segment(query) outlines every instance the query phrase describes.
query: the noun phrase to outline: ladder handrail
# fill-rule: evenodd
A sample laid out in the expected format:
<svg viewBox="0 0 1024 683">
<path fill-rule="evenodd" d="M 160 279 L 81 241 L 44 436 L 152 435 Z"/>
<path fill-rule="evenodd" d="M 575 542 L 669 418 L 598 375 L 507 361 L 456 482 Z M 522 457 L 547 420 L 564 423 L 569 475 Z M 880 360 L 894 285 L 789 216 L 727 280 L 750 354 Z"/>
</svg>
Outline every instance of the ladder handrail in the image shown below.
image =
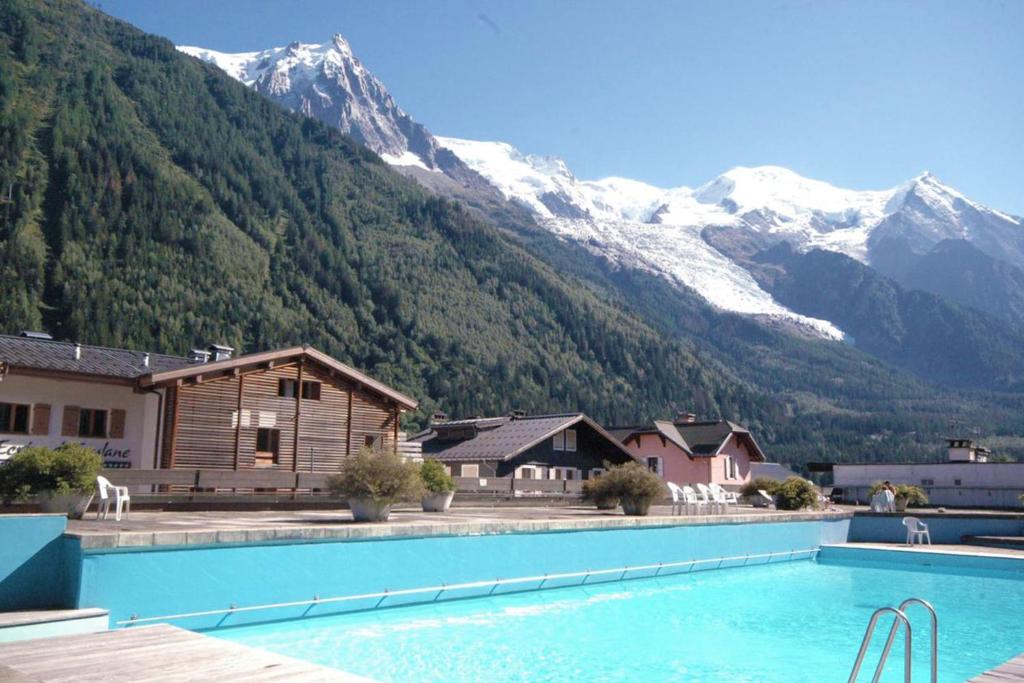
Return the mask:
<svg viewBox="0 0 1024 683">
<path fill-rule="evenodd" d="M 872 615 L 865 633 L 852 671 L 847 683 L 855 683 L 871 640 L 875 628 L 879 618 L 885 613 L 894 613 L 894 624 L 902 621 L 905 627 L 904 683 L 912 683 L 911 676 L 912 631 L 910 621 L 901 610 L 891 607 L 880 607 Z M 888 653 L 888 649 L 882 653 L 873 683 L 877 682 L 877 678 L 884 666 Z"/>
<path fill-rule="evenodd" d="M 931 662 L 930 679 L 931 683 L 938 683 L 938 617 L 935 609 L 929 602 L 920 598 L 912 597 L 905 600 L 900 604 L 898 609 L 905 613 L 908 606 L 914 604 L 918 604 L 926 608 L 930 614 L 931 624 Z M 883 659 L 887 656 L 895 639 L 898 625 L 898 621 L 894 620 L 883 651 Z M 878 681 L 882 671 L 881 662 L 872 681 Z"/>
</svg>

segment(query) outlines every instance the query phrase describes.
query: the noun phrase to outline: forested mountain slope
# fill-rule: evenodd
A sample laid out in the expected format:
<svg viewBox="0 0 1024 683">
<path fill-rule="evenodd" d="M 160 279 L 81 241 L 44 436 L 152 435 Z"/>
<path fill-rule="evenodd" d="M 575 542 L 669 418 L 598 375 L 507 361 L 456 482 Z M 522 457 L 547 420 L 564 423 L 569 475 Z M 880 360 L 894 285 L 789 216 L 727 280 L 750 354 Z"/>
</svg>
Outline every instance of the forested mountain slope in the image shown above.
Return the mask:
<svg viewBox="0 0 1024 683">
<path fill-rule="evenodd" d="M 178 353 L 208 341 L 226 342 L 248 351 L 292 343 L 310 343 L 424 400 L 416 421 L 437 408 L 458 416 L 522 408 L 532 412 L 581 409 L 608 423 L 667 416 L 673 407 L 748 422 L 776 460 L 791 462 L 830 458 L 929 457 L 951 416 L 993 431 L 1024 432 L 1024 412 L 1019 395 L 964 394 L 935 389 L 839 343 L 803 340 L 706 306 L 699 298 L 640 271 L 622 268 L 527 225 L 501 231 L 389 169 L 374 154 L 318 122 L 288 112 L 215 69 L 177 52 L 172 45 L 72 0 L 9 0 L 0 6 L 0 298 L 0 331 L 46 328 L 60 338 Z"/>
</svg>

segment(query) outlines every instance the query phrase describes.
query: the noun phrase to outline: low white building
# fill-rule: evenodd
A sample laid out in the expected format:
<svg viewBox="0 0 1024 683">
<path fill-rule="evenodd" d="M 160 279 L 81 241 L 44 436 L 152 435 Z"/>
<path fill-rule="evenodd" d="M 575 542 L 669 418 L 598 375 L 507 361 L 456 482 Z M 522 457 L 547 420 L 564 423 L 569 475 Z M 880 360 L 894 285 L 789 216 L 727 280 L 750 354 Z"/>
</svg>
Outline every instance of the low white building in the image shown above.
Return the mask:
<svg viewBox="0 0 1024 683">
<path fill-rule="evenodd" d="M 926 491 L 931 506 L 999 508 L 1015 508 L 1021 505 L 1019 498 L 1024 494 L 1024 463 L 988 462 L 988 451 L 967 439 L 948 439 L 948 461 L 937 463 L 836 464 L 833 469 L 835 487 L 841 488 L 843 501 L 865 503 L 868 499 L 867 491 L 872 484 L 879 481 L 889 481 L 895 485 L 904 484 L 917 485 Z"/>
<path fill-rule="evenodd" d="M 0 463 L 31 444 L 55 447 L 67 442 L 83 443 L 101 453 L 106 468 L 152 469 L 156 464 L 163 390 L 139 390 L 136 378 L 153 371 L 188 365 L 189 359 L 49 340 L 45 335 L 28 333 L 21 336 L 0 335 Z"/>
</svg>

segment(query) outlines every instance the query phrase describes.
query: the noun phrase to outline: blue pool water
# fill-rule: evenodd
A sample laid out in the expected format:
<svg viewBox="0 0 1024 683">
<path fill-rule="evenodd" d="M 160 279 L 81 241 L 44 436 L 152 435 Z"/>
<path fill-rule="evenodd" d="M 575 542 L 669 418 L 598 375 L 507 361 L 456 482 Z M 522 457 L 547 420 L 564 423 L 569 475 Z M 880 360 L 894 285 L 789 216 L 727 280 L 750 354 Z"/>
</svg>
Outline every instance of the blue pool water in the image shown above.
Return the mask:
<svg viewBox="0 0 1024 683">
<path fill-rule="evenodd" d="M 795 561 L 774 564 L 534 592 L 225 629 L 210 634 L 388 682 L 469 681 L 702 681 L 815 683 L 846 680 L 868 619 L 874 609 L 915 595 L 933 602 L 940 616 L 940 681 L 963 681 L 1024 651 L 1024 579 L 1007 574 L 877 567 L 860 564 Z M 923 611 L 911 611 L 915 626 L 915 681 L 928 681 L 928 621 Z M 901 681 L 902 634 L 893 650 L 883 681 Z M 886 629 L 880 629 L 861 676 L 869 681 Z"/>
</svg>

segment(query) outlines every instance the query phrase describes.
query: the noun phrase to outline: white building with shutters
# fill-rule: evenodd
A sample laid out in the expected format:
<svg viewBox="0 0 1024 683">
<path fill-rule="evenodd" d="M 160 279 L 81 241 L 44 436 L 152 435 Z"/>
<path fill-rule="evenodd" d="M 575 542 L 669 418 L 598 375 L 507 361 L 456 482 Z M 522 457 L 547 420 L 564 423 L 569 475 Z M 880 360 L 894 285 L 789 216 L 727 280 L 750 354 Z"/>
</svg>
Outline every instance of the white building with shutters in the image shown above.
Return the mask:
<svg viewBox="0 0 1024 683">
<path fill-rule="evenodd" d="M 45 377 L 7 373 L 0 382 L 0 460 L 4 460 L 28 445 L 58 446 L 69 441 L 82 443 L 100 452 L 106 468 L 153 468 L 155 462 L 159 396 L 149 393 L 140 393 L 130 386 L 95 381 Z"/>
</svg>

